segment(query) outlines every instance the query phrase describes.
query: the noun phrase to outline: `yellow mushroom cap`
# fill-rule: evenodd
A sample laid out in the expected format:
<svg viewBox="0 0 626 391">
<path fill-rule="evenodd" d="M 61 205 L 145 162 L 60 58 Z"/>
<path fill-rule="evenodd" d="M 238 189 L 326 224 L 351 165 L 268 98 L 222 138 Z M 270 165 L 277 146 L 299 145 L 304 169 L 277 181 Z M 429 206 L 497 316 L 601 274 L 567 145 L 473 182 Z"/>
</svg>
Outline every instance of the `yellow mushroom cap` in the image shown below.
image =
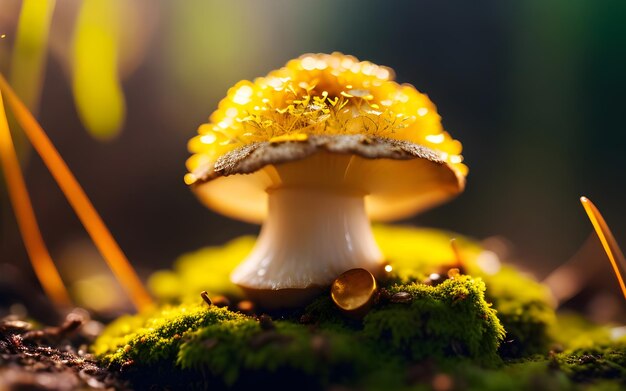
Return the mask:
<svg viewBox="0 0 626 391">
<path fill-rule="evenodd" d="M 285 169 L 273 170 L 277 166 L 304 165 L 296 160 L 312 160 L 319 172 L 305 174 L 316 184 L 326 181 L 328 165 L 312 155 L 337 155 L 333 164 L 345 173 L 349 167 L 360 166 L 364 169 L 352 179 L 346 175 L 334 181 L 334 185 L 341 181 L 355 183 L 365 196 L 368 213 L 373 219 L 388 220 L 406 216 L 446 200 L 462 191 L 467 170 L 461 155 L 462 145 L 443 130 L 441 119 L 429 98 L 410 85 L 395 83 L 392 69 L 338 53 L 328 54 L 307 54 L 290 61 L 283 67 L 253 81 L 241 81 L 231 88 L 207 123 L 200 126 L 197 135 L 189 141 L 189 150 L 193 154 L 188 160 L 185 181 L 208 206 L 224 214 L 244 220 L 258 222 L 267 214 L 266 189 L 284 182 Z M 371 167 L 372 159 L 386 162 Z"/>
</svg>

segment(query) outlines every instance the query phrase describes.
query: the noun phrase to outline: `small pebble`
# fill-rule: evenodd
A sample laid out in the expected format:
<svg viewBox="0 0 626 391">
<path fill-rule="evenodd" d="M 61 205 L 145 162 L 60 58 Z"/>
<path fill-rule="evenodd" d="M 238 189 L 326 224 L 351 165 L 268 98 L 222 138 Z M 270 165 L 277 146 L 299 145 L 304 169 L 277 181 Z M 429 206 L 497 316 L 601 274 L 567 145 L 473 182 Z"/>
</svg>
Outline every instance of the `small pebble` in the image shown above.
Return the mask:
<svg viewBox="0 0 626 391">
<path fill-rule="evenodd" d="M 397 292 L 391 296 L 390 301 L 393 303 L 402 303 L 404 304 L 409 303 L 413 300 L 411 295 L 407 292 Z"/>
<path fill-rule="evenodd" d="M 240 312 L 244 313 L 249 315 L 253 313 L 254 309 L 254 305 L 251 301 L 247 300 L 243 300 L 238 303 L 237 308 Z"/>
<path fill-rule="evenodd" d="M 220 296 L 217 296 L 213 297 L 212 301 L 214 306 L 221 307 L 229 307 L 231 303 L 229 299 L 227 297 L 219 295 Z"/>
<path fill-rule="evenodd" d="M 17 332 L 26 331 L 31 329 L 32 325 L 29 323 L 24 321 L 18 320 L 5 320 L 7 321 L 2 321 L 0 324 L 0 329 L 2 329 L 6 331 Z"/>
<path fill-rule="evenodd" d="M 261 329 L 266 330 L 271 330 L 275 329 L 275 326 L 273 322 L 271 317 L 268 315 L 264 314 L 258 317 Z"/>
</svg>

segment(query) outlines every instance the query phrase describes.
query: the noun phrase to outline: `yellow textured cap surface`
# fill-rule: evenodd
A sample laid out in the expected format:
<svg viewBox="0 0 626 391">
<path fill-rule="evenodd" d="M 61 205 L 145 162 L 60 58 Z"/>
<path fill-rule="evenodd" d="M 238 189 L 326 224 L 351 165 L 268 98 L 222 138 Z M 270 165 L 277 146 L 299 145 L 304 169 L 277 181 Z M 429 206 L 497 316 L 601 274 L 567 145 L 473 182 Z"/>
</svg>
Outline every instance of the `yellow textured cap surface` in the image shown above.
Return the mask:
<svg viewBox="0 0 626 391">
<path fill-rule="evenodd" d="M 429 98 L 410 85 L 396 83 L 391 69 L 339 53 L 327 54 L 307 54 L 290 61 L 283 67 L 253 81 L 241 81 L 231 88 L 207 123 L 199 127 L 197 136 L 189 141 L 189 150 L 193 155 L 186 161 L 189 172 L 184 181 L 191 185 L 195 180 L 194 172 L 210 170 L 219 158 L 228 152 L 256 142 L 270 141 L 274 143 L 305 140 L 307 135 L 342 135 L 359 134 L 407 141 L 427 147 L 440 153 L 442 159 L 460 176 L 467 175 L 467 168 L 462 162 L 462 145 L 443 130 L 441 119 Z"/>
</svg>

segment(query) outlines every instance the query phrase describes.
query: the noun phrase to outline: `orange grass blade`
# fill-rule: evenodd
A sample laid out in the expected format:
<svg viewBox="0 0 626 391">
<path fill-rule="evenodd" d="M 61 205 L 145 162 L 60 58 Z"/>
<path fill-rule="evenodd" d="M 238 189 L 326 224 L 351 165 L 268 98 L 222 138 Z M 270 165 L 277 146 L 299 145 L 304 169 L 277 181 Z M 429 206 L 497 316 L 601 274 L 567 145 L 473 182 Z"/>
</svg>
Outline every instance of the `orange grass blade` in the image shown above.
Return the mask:
<svg viewBox="0 0 626 391">
<path fill-rule="evenodd" d="M 25 246 L 35 273 L 48 297 L 58 306 L 62 307 L 71 306 L 71 300 L 51 257 L 41 235 L 15 150 L 8 124 L 1 92 L 0 94 L 0 160 L 6 181 L 10 199 Z"/>
<path fill-rule="evenodd" d="M 625 299 L 626 299 L 626 285 L 620 271 L 620 267 L 626 271 L 626 261 L 622 252 L 606 222 L 601 214 L 594 204 L 587 198 L 583 196 L 580 200 L 595 230 L 610 261 Z"/>
<path fill-rule="evenodd" d="M 456 238 L 451 238 L 450 243 L 455 258 L 456 266 L 462 269 L 464 265 L 464 261 L 460 250 L 458 246 Z"/>
<path fill-rule="evenodd" d="M 112 271 L 120 283 L 127 292 L 136 308 L 141 310 L 152 304 L 152 299 L 133 268 L 74 176 L 40 125 L 8 84 L 4 77 L 0 74 L 0 90 L 5 94 L 7 101 L 20 125 L 58 184 L 85 228 Z"/>
</svg>

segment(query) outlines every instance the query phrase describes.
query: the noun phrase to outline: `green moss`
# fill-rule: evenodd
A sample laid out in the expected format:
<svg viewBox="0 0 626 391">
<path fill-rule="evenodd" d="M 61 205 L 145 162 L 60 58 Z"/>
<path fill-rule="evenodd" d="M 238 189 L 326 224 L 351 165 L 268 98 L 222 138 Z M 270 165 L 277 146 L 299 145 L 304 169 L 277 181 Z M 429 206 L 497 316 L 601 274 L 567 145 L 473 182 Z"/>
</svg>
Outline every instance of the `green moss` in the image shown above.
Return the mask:
<svg viewBox="0 0 626 391">
<path fill-rule="evenodd" d="M 467 362 L 457 366 L 453 369 L 449 369 L 449 373 L 453 374 L 455 379 L 455 383 L 462 385 L 461 389 L 481 391 L 494 390 L 571 390 L 572 386 L 571 382 L 564 373 L 553 370 L 545 359 L 542 358 L 538 361 L 528 361 L 517 363 L 511 363 L 496 370 L 488 368 L 483 368 Z"/>
<path fill-rule="evenodd" d="M 621 380 L 622 384 L 626 385 L 626 342 L 620 342 L 604 345 L 597 345 L 591 348 L 577 349 L 559 354 L 553 359 L 557 364 L 560 370 L 564 372 L 568 377 L 578 382 L 590 382 L 596 379 L 616 379 Z"/>
<path fill-rule="evenodd" d="M 394 269 L 393 275 L 401 282 L 421 281 L 433 272 L 441 272 L 442 266 L 452 266 L 456 259 L 449 240 L 455 237 L 462 256 L 467 274 L 482 278 L 487 287 L 486 300 L 492 303 L 497 315 L 507 332 L 506 343 L 502 344 L 501 351 L 504 357 L 522 357 L 531 354 L 547 352 L 551 339 L 549 333 L 555 322 L 554 310 L 549 293 L 545 287 L 510 266 L 503 266 L 497 273 L 488 273 L 480 267 L 477 261 L 483 250 L 479 244 L 461 235 L 439 230 L 398 226 L 376 225 L 373 229 L 377 241 L 383 253 Z M 181 256 L 174 264 L 173 271 L 164 270 L 154 273 L 149 281 L 149 285 L 156 297 L 163 301 L 176 302 L 185 302 L 196 299 L 199 291 L 206 290 L 212 295 L 218 294 L 239 297 L 242 292 L 229 281 L 229 273 L 251 251 L 255 238 L 246 236 L 236 239 L 221 247 L 209 247 Z M 318 317 L 337 317 L 331 305 L 322 311 L 318 311 Z"/>
<path fill-rule="evenodd" d="M 231 385 L 252 373 L 275 374 L 293 374 L 299 377 L 306 377 L 322 385 L 339 382 L 352 381 L 374 369 L 379 358 L 369 344 L 359 341 L 359 337 L 346 331 L 315 329 L 299 324 L 287 321 L 277 321 L 273 330 L 262 330 L 257 322 L 236 323 L 226 322 L 209 326 L 198 330 L 191 339 L 183 344 L 180 351 L 178 362 L 182 367 L 208 371 L 214 376 L 222 379 L 226 384 Z"/>
<path fill-rule="evenodd" d="M 231 387 L 248 389 L 260 380 L 286 385 L 295 380 L 311 388 L 339 385 L 358 386 L 363 389 L 429 389 L 434 374 L 445 373 L 453 379 L 456 388 L 484 390 L 532 388 L 547 389 L 578 389 L 581 383 L 588 389 L 623 385 L 624 373 L 624 345 L 611 339 L 607 328 L 589 325 L 575 316 L 556 317 L 546 288 L 510 266 L 503 266 L 496 273 L 483 271 L 478 260 L 483 249 L 473 241 L 446 232 L 402 227 L 376 226 L 375 234 L 381 248 L 393 268 L 393 277 L 380 283 L 389 293 L 408 292 L 410 303 L 392 303 L 385 294 L 363 319 L 350 318 L 338 310 L 326 294 L 303 309 L 280 313 L 272 328 L 263 330 L 257 318 L 202 304 L 197 294 L 203 290 L 236 298 L 242 294 L 228 279 L 229 273 L 252 248 L 255 239 L 248 237 L 237 239 L 222 247 L 209 248 L 181 256 L 171 271 L 159 271 L 150 278 L 150 287 L 161 302 L 194 303 L 162 306 L 138 315 L 122 317 L 111 324 L 91 348 L 103 362 L 117 367 L 132 362 L 140 375 L 150 372 L 151 376 L 137 376 L 141 386 L 150 386 L 150 381 L 173 387 Z M 449 239 L 456 236 L 463 259 L 463 269 L 467 273 L 433 286 L 420 283 L 429 273 L 445 271 L 455 262 Z M 554 344 L 561 345 L 565 352 L 547 355 Z M 416 367 L 422 375 L 412 380 Z M 304 313 L 304 324 L 299 321 Z"/>
<path fill-rule="evenodd" d="M 223 308 L 190 305 L 166 306 L 134 316 L 124 316 L 111 323 L 92 345 L 92 350 L 104 363 L 121 365 L 130 360 L 144 364 L 149 364 L 163 360 L 173 361 L 176 357 L 180 343 L 186 338 L 187 334 L 205 326 L 227 321 L 234 322 L 245 322 L 248 318 L 243 315 L 229 311 Z"/>
<path fill-rule="evenodd" d="M 588 348 L 571 349 L 561 353 L 533 356 L 520 361 L 507 362 L 493 369 L 498 339 L 502 338 L 502 330 L 492 309 L 481 299 L 484 287 L 481 281 L 462 276 L 433 287 L 413 283 L 389 287 L 390 292 L 409 292 L 413 299 L 411 304 L 379 304 L 360 322 L 352 319 L 346 322 L 339 312 L 314 325 L 295 322 L 291 317 L 273 322 L 273 327 L 263 329 L 257 319 L 224 309 L 204 306 L 168 306 L 139 315 L 120 318 L 108 327 L 94 345 L 94 350 L 104 362 L 119 366 L 131 360 L 140 368 L 132 383 L 143 388 L 157 383 L 162 387 L 249 389 L 263 380 L 288 390 L 297 381 L 305 390 L 336 385 L 358 386 L 366 390 L 403 389 L 427 389 L 435 374 L 447 373 L 457 388 L 473 390 L 528 389 L 624 389 L 626 378 L 626 341 L 614 341 Z M 585 324 L 576 317 L 568 316 L 560 320 L 564 335 L 575 335 Z M 597 327 L 586 334 L 585 340 L 597 336 L 610 340 L 607 329 Z M 416 367 L 422 373 L 411 386 L 409 375 Z M 321 298 L 308 314 L 326 309 Z"/>
<path fill-rule="evenodd" d="M 276 321 L 271 329 L 264 331 L 257 319 L 217 307 L 179 305 L 166 307 L 134 316 L 125 316 L 113 322 L 91 347 L 103 363 L 113 367 L 121 367 L 130 362 L 144 374 L 151 373 L 151 379 L 157 382 L 175 381 L 184 384 L 194 378 L 201 389 L 200 374 L 210 374 L 211 382 L 218 385 L 247 385 L 250 379 L 274 375 L 288 379 L 307 377 L 314 384 L 322 385 L 363 381 L 380 367 L 379 360 L 384 357 L 385 368 L 402 366 L 397 358 L 376 350 L 376 346 L 362 336 L 347 329 L 328 329 L 311 327 L 290 320 Z M 136 381 L 145 382 L 145 375 Z"/>
<path fill-rule="evenodd" d="M 480 368 L 468 362 L 454 368 L 455 375 L 458 383 L 464 384 L 466 389 L 475 390 L 533 389 L 548 390 L 621 390 L 626 386 L 626 343 L 617 341 L 604 345 L 598 345 L 591 349 L 576 349 L 554 354 L 548 356 L 542 355 L 511 363 L 497 370 Z"/>
<path fill-rule="evenodd" d="M 434 287 L 413 283 L 388 287 L 390 292 L 407 292 L 414 298 L 411 304 L 381 303 L 362 320 L 349 318 L 337 311 L 326 296 L 307 308 L 306 314 L 315 318 L 315 325 L 307 325 L 296 322 L 297 312 L 273 323 L 274 327 L 264 331 L 255 318 L 212 306 L 168 306 L 138 315 L 122 317 L 110 325 L 93 346 L 93 350 L 104 363 L 121 366 L 130 361 L 141 367 L 159 366 L 211 374 L 211 378 L 228 385 L 239 384 L 254 373 L 306 376 L 323 385 L 362 382 L 366 380 L 371 385 L 386 377 L 384 373 L 402 373 L 406 364 L 428 357 L 445 358 L 471 357 L 480 363 L 493 363 L 497 361 L 496 351 L 503 332 L 494 310 L 484 301 L 484 283 L 466 276 L 460 276 Z M 396 377 L 399 386 L 404 381 Z"/>
<path fill-rule="evenodd" d="M 478 265 L 477 260 L 483 250 L 479 244 L 461 235 L 439 230 L 398 226 L 376 225 L 373 229 L 377 241 L 386 258 L 394 268 L 394 275 L 402 282 L 421 281 L 432 272 L 439 272 L 442 266 L 455 264 L 455 256 L 450 244 L 450 239 L 455 238 L 462 255 L 467 274 L 482 278 L 487 287 L 486 297 L 498 312 L 498 316 L 507 331 L 507 343 L 502 345 L 502 353 L 507 357 L 518 357 L 547 351 L 550 338 L 548 333 L 554 322 L 554 311 L 547 288 L 509 266 L 504 266 L 496 273 L 487 273 Z M 149 281 L 150 288 L 160 300 L 181 302 L 196 299 L 199 291 L 206 290 L 210 293 L 237 297 L 241 295 L 240 290 L 229 281 L 229 272 L 249 253 L 254 243 L 255 238 L 246 236 L 236 239 L 221 247 L 209 247 L 181 256 L 174 264 L 173 271 L 164 270 L 154 273 Z"/>
<path fill-rule="evenodd" d="M 616 341 L 626 341 L 626 335 L 620 338 L 612 337 L 611 325 L 601 325 L 595 324 L 584 318 L 580 314 L 570 313 L 561 313 L 557 316 L 556 321 L 550 331 L 550 335 L 553 342 L 565 349 L 571 350 L 592 348 L 599 345 L 608 345 Z"/>
<path fill-rule="evenodd" d="M 458 276 L 453 279 L 449 279 L 437 286 L 432 286 L 416 283 L 394 285 L 389 288 L 389 293 L 406 292 L 412 296 L 411 304 L 388 304 L 372 311 L 364 318 L 364 333 L 379 344 L 385 342 L 398 353 L 414 361 L 430 357 L 454 357 L 465 356 L 486 364 L 494 364 L 500 361 L 497 350 L 505 332 L 496 315 L 496 311 L 484 299 L 485 284 L 479 279 L 474 279 L 468 276 Z"/>
<path fill-rule="evenodd" d="M 403 281 L 421 281 L 431 273 L 439 271 L 442 265 L 453 265 L 455 257 L 450 244 L 451 238 L 455 238 L 463 259 L 463 264 L 467 274 L 482 278 L 487 288 L 486 295 L 487 301 L 492 303 L 507 334 L 506 341 L 500 348 L 504 357 L 521 357 L 537 353 L 547 353 L 551 339 L 549 333 L 555 322 L 554 308 L 548 289 L 529 276 L 523 274 L 511 266 L 504 265 L 495 273 L 490 273 L 481 268 L 477 261 L 483 250 L 479 244 L 463 236 L 449 232 L 431 229 L 422 229 L 398 226 L 376 226 L 374 231 L 381 249 L 394 268 L 394 273 Z"/>
<path fill-rule="evenodd" d="M 509 266 L 503 266 L 499 272 L 493 275 L 484 276 L 487 287 L 487 296 L 498 312 L 498 316 L 507 332 L 506 343 L 502 345 L 501 354 L 505 357 L 521 357 L 539 353 L 547 354 L 551 340 L 549 333 L 556 321 L 555 312 L 547 288 Z"/>
<path fill-rule="evenodd" d="M 306 317 L 316 324 L 328 329 L 342 329 L 346 328 L 353 329 L 360 329 L 362 326 L 362 322 L 357 318 L 346 317 L 345 314 L 340 311 L 328 295 L 320 297 L 314 301 L 305 308 L 304 315 Z"/>
</svg>

